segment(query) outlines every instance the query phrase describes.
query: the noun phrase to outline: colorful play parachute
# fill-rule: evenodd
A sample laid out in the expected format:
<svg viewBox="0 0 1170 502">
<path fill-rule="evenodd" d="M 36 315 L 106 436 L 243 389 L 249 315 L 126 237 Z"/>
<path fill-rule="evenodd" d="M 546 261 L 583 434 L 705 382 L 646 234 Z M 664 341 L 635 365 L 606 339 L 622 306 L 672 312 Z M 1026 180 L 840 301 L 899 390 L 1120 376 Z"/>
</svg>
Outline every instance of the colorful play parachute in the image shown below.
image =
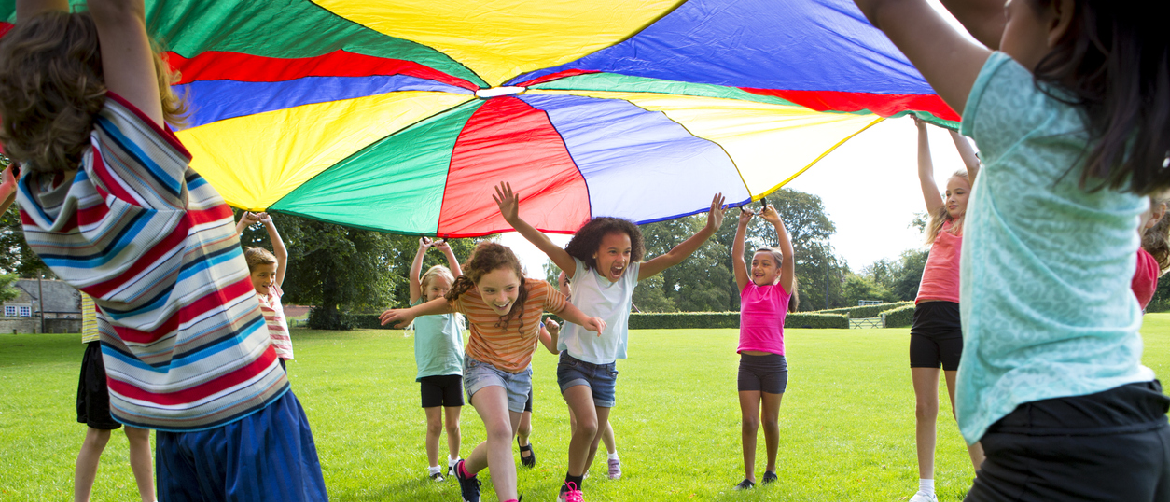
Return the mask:
<svg viewBox="0 0 1170 502">
<path fill-rule="evenodd" d="M 845 140 L 883 117 L 912 112 L 937 123 L 958 120 L 896 48 L 847 0 L 736 1 L 518 0 L 491 2 L 461 0 L 147 0 L 149 30 L 166 45 L 168 61 L 183 74 L 178 90 L 187 94 L 193 111 L 188 125 L 177 134 L 194 156 L 192 163 L 235 207 L 287 213 L 374 230 L 459 237 L 509 230 L 491 199 L 493 184 L 506 180 L 522 195 L 521 216 L 545 231 L 572 232 L 592 216 L 618 216 L 645 223 L 704 211 L 716 191 L 735 204 L 757 199 L 783 185 Z"/>
</svg>

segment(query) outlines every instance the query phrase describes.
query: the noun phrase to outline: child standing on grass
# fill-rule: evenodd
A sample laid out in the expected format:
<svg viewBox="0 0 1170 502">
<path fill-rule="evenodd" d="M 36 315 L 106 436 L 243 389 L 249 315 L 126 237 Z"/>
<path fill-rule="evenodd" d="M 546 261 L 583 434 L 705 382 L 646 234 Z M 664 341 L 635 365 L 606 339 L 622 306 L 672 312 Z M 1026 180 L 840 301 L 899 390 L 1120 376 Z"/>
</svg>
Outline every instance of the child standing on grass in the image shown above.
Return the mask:
<svg viewBox="0 0 1170 502">
<path fill-rule="evenodd" d="M 1139 231 L 1141 243 L 1137 253 L 1137 261 L 1134 278 L 1131 285 L 1139 305 L 1144 312 L 1154 295 L 1158 285 L 1158 279 L 1166 269 L 1170 268 L 1170 218 L 1164 218 L 1170 196 L 1165 193 L 1150 197 L 1150 208 L 1143 216 Z"/>
<path fill-rule="evenodd" d="M 433 481 L 444 482 L 443 472 L 450 476 L 459 457 L 461 435 L 459 421 L 463 400 L 463 376 L 464 352 L 463 335 L 464 323 L 461 314 L 449 313 L 442 315 L 420 316 L 413 321 L 415 337 L 414 344 L 416 363 L 418 370 L 416 381 L 420 383 L 421 400 L 427 423 L 425 447 L 429 464 L 428 475 Z M 422 237 L 410 270 L 410 305 L 413 306 L 443 298 L 450 290 L 456 276 L 462 275 L 462 271 L 449 245 L 443 240 L 435 241 Z M 451 268 L 436 264 L 420 276 L 426 251 L 431 248 L 438 248 L 445 256 Z M 442 469 L 438 462 L 439 439 L 444 427 L 445 414 L 448 449 L 447 469 Z"/>
<path fill-rule="evenodd" d="M 640 230 L 633 222 L 615 218 L 593 218 L 580 229 L 565 248 L 558 247 L 547 237 L 519 217 L 519 194 L 514 193 L 506 182 L 496 187 L 495 199 L 505 220 L 526 239 L 548 255 L 572 282 L 572 296 L 583 311 L 604 318 L 608 329 L 597 336 L 584 333 L 579 325 L 568 324 L 563 328 L 558 345 L 562 352 L 558 370 L 558 383 L 577 424 L 569 445 L 568 467 L 559 497 L 560 501 L 580 501 L 582 497 L 580 489 L 584 474 L 590 465 L 607 424 L 610 409 L 616 405 L 616 360 L 626 358 L 628 323 L 634 289 L 639 281 L 657 274 L 687 258 L 717 231 L 723 216 L 723 197 L 717 193 L 712 202 L 704 228 L 666 254 L 646 262 L 640 262 L 644 250 Z"/>
<path fill-rule="evenodd" d="M 956 171 L 947 181 L 945 194 L 941 194 L 935 181 L 925 122 L 914 117 L 918 135 L 918 175 L 929 218 L 926 243 L 931 245 L 917 295 L 911 328 L 910 355 L 912 386 L 915 394 L 916 442 L 919 476 L 919 488 L 909 502 L 937 502 L 934 483 L 934 463 L 936 447 L 940 365 L 946 381 L 948 393 L 953 407 L 956 375 L 961 358 L 963 339 L 959 311 L 959 266 L 963 234 L 963 224 L 970 192 L 979 170 L 979 162 L 967 139 L 951 131 L 953 141 L 967 169 Z M 983 460 L 982 446 L 976 442 L 967 447 L 974 469 L 978 470 Z"/>
<path fill-rule="evenodd" d="M 87 11 L 70 13 L 67 1 L 20 0 L 17 4 L 18 23 L 0 41 L 0 139 L 10 157 L 23 166 L 18 195 L 25 240 L 60 278 L 94 298 L 112 416 L 121 424 L 157 430 L 156 461 L 158 492 L 161 500 L 314 501 L 328 498 L 308 422 L 272 349 L 233 226 L 232 213 L 215 190 L 189 167 L 190 155 L 165 125 L 181 119 L 183 105 L 170 90 L 171 74 L 150 44 L 142 0 L 89 0 Z"/>
<path fill-rule="evenodd" d="M 605 330 L 603 319 L 587 317 L 544 280 L 524 278 L 520 262 L 509 248 L 490 242 L 482 242 L 477 245 L 464 270 L 445 297 L 404 309 L 386 310 L 381 317 L 382 323 L 403 326 L 420 316 L 460 312 L 468 316 L 471 334 L 468 342 L 464 370 L 465 385 L 469 399 L 484 423 L 488 440 L 479 444 L 466 459 L 457 462 L 455 472 L 465 502 L 478 502 L 480 489 L 476 473 L 488 467 L 491 471 L 497 499 L 504 502 L 517 501 L 516 470 L 510 445 L 518 426 L 531 385 L 531 361 L 537 341 L 542 312 L 547 311 L 597 332 Z"/>
<path fill-rule="evenodd" d="M 1170 403 L 1151 370 L 1141 364 L 1140 309 L 1130 289 L 1139 239 L 1136 229 L 1149 195 L 1170 188 L 1170 170 L 1166 169 L 1170 141 L 1170 37 L 1148 3 L 1087 0 L 1034 0 L 943 2 L 984 48 L 950 26 L 925 0 L 857 0 L 858 7 L 903 51 L 950 107 L 962 111 L 962 133 L 975 139 L 985 163 L 971 195 L 964 231 L 965 244 L 960 266 L 960 291 L 964 346 L 956 383 L 955 410 L 963 436 L 971 444 L 981 441 L 986 457 L 966 500 L 1110 500 L 1135 502 L 1170 498 L 1170 430 L 1165 413 Z"/>
<path fill-rule="evenodd" d="M 74 502 L 89 502 L 102 454 L 113 430 L 122 427 L 110 414 L 109 397 L 97 323 L 97 312 L 92 298 L 81 292 L 82 342 L 86 347 L 82 362 L 76 401 L 77 421 L 88 425 L 86 436 L 76 462 Z M 124 430 L 129 442 L 131 468 L 142 502 L 154 502 L 155 492 L 149 429 L 127 426 Z"/>
<path fill-rule="evenodd" d="M 245 212 L 237 226 L 237 234 L 241 233 L 244 228 L 258 222 L 263 223 L 267 230 L 273 247 L 272 252 L 260 247 L 250 247 L 244 250 L 244 257 L 249 269 L 250 280 L 256 292 L 260 307 L 270 334 L 271 342 L 276 351 L 281 367 L 285 368 L 286 360 L 294 359 L 292 344 L 281 299 L 283 295 L 282 285 L 287 272 L 287 249 L 270 216 L 264 212 L 259 213 Z"/>
<path fill-rule="evenodd" d="M 778 413 L 788 380 L 783 328 L 787 312 L 796 310 L 796 305 L 791 303 L 796 285 L 794 252 L 784 225 L 774 207 L 764 205 L 760 216 L 773 225 L 778 241 L 777 248 L 761 248 L 755 251 L 749 270 L 744 260 L 747 225 L 756 213 L 750 208 L 742 206 L 732 250 L 733 270 L 741 298 L 740 340 L 737 350 L 741 357 L 738 375 L 738 394 L 742 417 L 742 436 L 746 478 L 734 487 L 739 490 L 753 488 L 756 483 L 754 468 L 756 456 L 758 432 L 762 421 L 768 458 L 762 482 L 766 484 L 776 481 L 776 460 L 779 438 Z"/>
</svg>

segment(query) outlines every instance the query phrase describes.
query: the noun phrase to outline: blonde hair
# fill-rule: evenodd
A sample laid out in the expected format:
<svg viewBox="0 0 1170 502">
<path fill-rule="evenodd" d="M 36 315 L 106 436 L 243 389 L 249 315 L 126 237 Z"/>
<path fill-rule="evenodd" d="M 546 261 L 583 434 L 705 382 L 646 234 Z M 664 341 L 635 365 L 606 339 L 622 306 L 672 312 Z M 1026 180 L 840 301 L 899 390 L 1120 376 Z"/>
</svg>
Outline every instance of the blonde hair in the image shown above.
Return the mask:
<svg viewBox="0 0 1170 502">
<path fill-rule="evenodd" d="M 89 12 L 47 11 L 21 21 L 0 40 L 0 138 L 10 158 L 35 172 L 52 173 L 76 168 L 88 146 L 94 118 L 104 105 L 106 90 L 97 29 Z M 151 47 L 157 73 L 164 120 L 177 126 L 183 124 L 187 112 L 184 102 L 169 87 L 178 77 L 161 57 L 157 46 L 152 40 Z"/>
<path fill-rule="evenodd" d="M 455 279 L 450 269 L 442 265 L 435 265 L 429 269 L 421 276 L 420 287 L 424 292 L 425 297 L 425 291 L 428 286 L 428 281 L 435 277 L 445 277 L 453 284 Z"/>
<path fill-rule="evenodd" d="M 256 266 L 264 264 L 277 264 L 278 262 L 274 254 L 265 248 L 259 247 L 250 247 L 245 249 L 244 256 L 250 273 L 254 272 Z"/>
<path fill-rule="evenodd" d="M 945 222 L 955 220 L 948 212 L 944 201 L 943 205 L 931 215 L 931 218 L 927 226 L 927 231 L 926 244 L 933 244 L 945 223 Z M 970 187 L 970 181 L 968 173 L 964 168 L 955 172 L 950 178 L 958 177 L 964 179 Z M 961 220 L 957 227 L 952 230 L 957 234 L 961 234 L 963 224 Z"/>
</svg>

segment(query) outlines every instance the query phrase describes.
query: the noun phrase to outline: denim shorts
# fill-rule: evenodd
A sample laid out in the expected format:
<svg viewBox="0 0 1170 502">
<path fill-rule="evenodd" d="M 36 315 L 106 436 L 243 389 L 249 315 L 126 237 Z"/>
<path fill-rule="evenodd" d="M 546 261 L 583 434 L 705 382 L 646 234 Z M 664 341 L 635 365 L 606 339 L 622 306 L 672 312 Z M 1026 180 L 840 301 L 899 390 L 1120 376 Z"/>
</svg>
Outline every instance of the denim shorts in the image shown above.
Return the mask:
<svg viewBox="0 0 1170 502">
<path fill-rule="evenodd" d="M 497 369 L 494 365 L 467 357 L 465 361 L 464 372 L 464 385 L 470 402 L 474 394 L 481 389 L 492 386 L 503 387 L 507 392 L 509 412 L 522 413 L 530 391 L 532 370 L 531 365 L 519 373 L 512 373 Z"/>
<path fill-rule="evenodd" d="M 577 359 L 569 355 L 567 351 L 562 351 L 557 369 L 557 377 L 558 383 L 563 394 L 568 388 L 580 385 L 591 387 L 594 404 L 598 407 L 614 407 L 616 403 L 616 381 L 618 374 L 616 367 L 616 361 L 604 364 L 596 364 Z"/>
</svg>

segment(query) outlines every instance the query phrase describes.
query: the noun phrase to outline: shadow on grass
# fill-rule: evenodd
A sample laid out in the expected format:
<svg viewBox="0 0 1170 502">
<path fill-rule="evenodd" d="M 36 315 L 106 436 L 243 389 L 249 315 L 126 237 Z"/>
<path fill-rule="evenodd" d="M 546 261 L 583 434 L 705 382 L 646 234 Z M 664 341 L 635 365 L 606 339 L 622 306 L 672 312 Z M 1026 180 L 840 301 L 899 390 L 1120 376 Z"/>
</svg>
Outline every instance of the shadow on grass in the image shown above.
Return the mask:
<svg viewBox="0 0 1170 502">
<path fill-rule="evenodd" d="M 331 499 L 343 501 L 365 502 L 410 500 L 418 502 L 430 500 L 450 500 L 452 496 L 459 497 L 458 484 L 452 476 L 442 483 L 436 483 L 425 477 L 406 480 L 399 483 L 375 487 L 370 487 L 358 493 L 349 493 L 343 494 L 331 493 Z"/>
</svg>

